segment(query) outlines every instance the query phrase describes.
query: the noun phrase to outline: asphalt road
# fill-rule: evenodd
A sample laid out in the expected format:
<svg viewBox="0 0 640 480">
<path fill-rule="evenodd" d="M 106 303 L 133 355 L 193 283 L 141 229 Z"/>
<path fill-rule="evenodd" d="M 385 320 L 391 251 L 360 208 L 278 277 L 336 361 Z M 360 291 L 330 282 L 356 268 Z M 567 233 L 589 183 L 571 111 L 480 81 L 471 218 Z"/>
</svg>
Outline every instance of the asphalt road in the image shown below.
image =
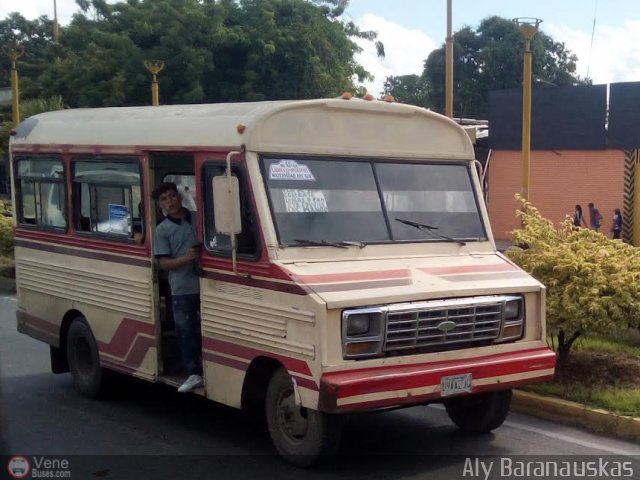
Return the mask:
<svg viewBox="0 0 640 480">
<path fill-rule="evenodd" d="M 301 478 L 374 479 L 507 478 L 516 471 L 502 468 L 510 462 L 540 462 L 578 460 L 618 462 L 632 462 L 631 475 L 623 478 L 640 478 L 640 445 L 590 434 L 576 429 L 512 413 L 502 427 L 490 435 L 466 436 L 453 426 L 442 407 L 437 405 L 349 417 L 345 422 L 340 454 L 322 466 L 303 472 L 286 464 L 275 455 L 264 423 L 235 410 L 190 394 L 179 394 L 169 387 L 124 378 L 121 388 L 108 399 L 96 401 L 81 397 L 74 391 L 70 375 L 53 375 L 49 369 L 48 346 L 15 331 L 15 297 L 0 297 L 0 411 L 5 439 L 4 454 L 25 456 L 32 463 L 43 458 L 68 460 L 70 478 L 153 479 Z M 475 457 L 494 467 L 486 478 Z M 7 457 L 3 457 L 0 474 L 5 474 Z M 616 478 L 606 468 L 607 478 Z"/>
</svg>

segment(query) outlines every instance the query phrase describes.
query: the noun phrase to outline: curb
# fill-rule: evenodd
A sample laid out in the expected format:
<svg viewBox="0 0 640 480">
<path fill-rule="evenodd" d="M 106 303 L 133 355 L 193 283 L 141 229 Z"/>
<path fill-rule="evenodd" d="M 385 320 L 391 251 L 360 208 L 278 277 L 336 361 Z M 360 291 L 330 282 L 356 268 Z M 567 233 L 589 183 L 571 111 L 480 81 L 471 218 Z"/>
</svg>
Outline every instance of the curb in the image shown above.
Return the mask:
<svg viewBox="0 0 640 480">
<path fill-rule="evenodd" d="M 564 424 L 581 427 L 593 432 L 608 434 L 627 439 L 640 439 L 640 418 L 617 415 L 601 409 L 594 409 L 578 403 L 516 390 L 513 392 L 512 407 L 514 411 Z"/>
</svg>

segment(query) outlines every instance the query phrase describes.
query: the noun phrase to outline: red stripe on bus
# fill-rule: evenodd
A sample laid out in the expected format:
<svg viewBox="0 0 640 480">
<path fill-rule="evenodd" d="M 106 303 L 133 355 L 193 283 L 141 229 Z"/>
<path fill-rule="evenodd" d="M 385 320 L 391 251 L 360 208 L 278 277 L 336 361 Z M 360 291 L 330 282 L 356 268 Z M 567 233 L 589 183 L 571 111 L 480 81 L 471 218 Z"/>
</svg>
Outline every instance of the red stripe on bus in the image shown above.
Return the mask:
<svg viewBox="0 0 640 480">
<path fill-rule="evenodd" d="M 56 324 L 32 315 L 20 310 L 17 310 L 16 313 L 17 320 L 26 324 L 31 327 L 47 333 L 56 337 L 59 335 L 60 326 Z"/>
<path fill-rule="evenodd" d="M 260 350 L 206 337 L 203 337 L 203 348 L 214 352 L 218 352 L 248 360 L 249 362 L 258 357 L 266 357 L 275 359 L 284 365 L 287 370 L 303 375 L 311 376 L 312 374 L 307 362 L 302 360 L 263 350 Z"/>
<path fill-rule="evenodd" d="M 411 395 L 404 397 L 398 397 L 368 401 L 357 402 L 350 404 L 337 406 L 331 409 L 331 412 L 350 413 L 369 411 L 379 409 L 385 409 L 393 407 L 406 406 L 423 404 L 432 401 L 438 401 L 442 400 L 441 393 L 439 391 L 421 395 Z M 474 394 L 499 390 L 505 390 L 532 383 L 552 380 L 554 376 L 545 374 L 538 377 L 499 383 L 499 387 L 495 384 L 473 386 L 472 393 Z"/>
<path fill-rule="evenodd" d="M 203 352 L 203 360 L 235 369 L 246 373 L 249 366 L 248 363 L 224 356 L 217 355 L 209 351 L 205 350 Z M 292 376 L 299 387 L 306 388 L 313 391 L 318 391 L 319 389 L 317 384 L 313 380 L 295 375 Z"/>
<path fill-rule="evenodd" d="M 236 275 L 231 272 L 227 273 L 217 272 L 206 270 L 201 275 L 205 278 L 225 282 L 244 285 L 256 288 L 287 293 L 295 295 L 308 295 L 310 292 L 302 286 L 292 283 L 287 283 Z"/>
<path fill-rule="evenodd" d="M 376 280 L 401 279 L 411 278 L 410 270 L 406 269 L 399 269 L 395 270 L 369 271 L 325 274 L 315 275 L 295 275 L 294 278 L 308 284 L 315 284 L 340 282 Z"/>
<path fill-rule="evenodd" d="M 124 318 L 120 323 L 117 329 L 109 342 L 98 341 L 99 352 L 123 359 L 134 343 L 136 349 L 140 349 L 147 342 L 139 342 L 136 338 L 148 338 L 152 344 L 156 341 L 147 337 L 137 337 L 141 334 L 155 336 L 155 326 L 152 324 L 135 320 Z M 128 356 L 132 356 L 134 352 L 132 350 Z M 139 355 L 138 351 L 135 355 Z"/>
<path fill-rule="evenodd" d="M 216 354 L 206 350 L 203 350 L 202 356 L 204 361 L 218 364 L 238 370 L 246 372 L 250 364 L 239 360 L 223 356 L 217 355 Z"/>
<path fill-rule="evenodd" d="M 34 240 L 64 246 L 84 248 L 91 248 L 112 253 L 118 253 L 148 258 L 150 256 L 147 245 L 139 245 L 127 238 L 121 239 L 112 238 L 108 239 L 84 232 L 70 232 L 69 234 L 18 227 L 16 231 L 16 238 L 27 240 Z"/>
<path fill-rule="evenodd" d="M 124 256 L 89 250 L 83 250 L 76 248 L 42 243 L 25 240 L 16 239 L 15 246 L 18 247 L 32 249 L 65 255 L 123 264 L 148 268 L 152 265 L 149 259 L 125 257 Z M 84 249 L 90 246 L 82 244 Z M 130 255 L 130 252 L 121 252 Z"/>
<path fill-rule="evenodd" d="M 313 284 L 308 286 L 318 293 L 335 292 L 358 290 L 364 290 L 384 288 L 390 288 L 394 287 L 412 285 L 413 283 L 412 279 L 400 279 L 396 280 L 387 280 L 363 282 L 342 283 L 330 284 L 319 284 L 321 285 Z"/>
</svg>

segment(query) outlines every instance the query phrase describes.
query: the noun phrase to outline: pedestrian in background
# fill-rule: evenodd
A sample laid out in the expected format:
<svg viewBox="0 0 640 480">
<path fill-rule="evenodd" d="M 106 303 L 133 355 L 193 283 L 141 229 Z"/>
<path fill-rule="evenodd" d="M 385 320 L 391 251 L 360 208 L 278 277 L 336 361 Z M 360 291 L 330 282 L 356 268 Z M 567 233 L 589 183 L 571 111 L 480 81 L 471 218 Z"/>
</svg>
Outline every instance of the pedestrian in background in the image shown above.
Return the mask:
<svg viewBox="0 0 640 480">
<path fill-rule="evenodd" d="M 602 220 L 602 216 L 597 208 L 596 209 L 593 202 L 588 204 L 589 209 L 590 223 L 590 228 L 596 231 L 599 231 L 601 224 Z"/>
<path fill-rule="evenodd" d="M 573 225 L 576 227 L 580 227 L 584 225 L 584 227 L 587 227 L 586 221 L 585 221 L 582 208 L 579 204 L 575 206 L 575 208 L 573 220 Z"/>
<path fill-rule="evenodd" d="M 613 239 L 621 239 L 621 235 L 622 223 L 623 219 L 621 214 L 621 210 L 618 208 L 614 209 L 613 223 L 611 231 L 613 232 Z"/>
</svg>

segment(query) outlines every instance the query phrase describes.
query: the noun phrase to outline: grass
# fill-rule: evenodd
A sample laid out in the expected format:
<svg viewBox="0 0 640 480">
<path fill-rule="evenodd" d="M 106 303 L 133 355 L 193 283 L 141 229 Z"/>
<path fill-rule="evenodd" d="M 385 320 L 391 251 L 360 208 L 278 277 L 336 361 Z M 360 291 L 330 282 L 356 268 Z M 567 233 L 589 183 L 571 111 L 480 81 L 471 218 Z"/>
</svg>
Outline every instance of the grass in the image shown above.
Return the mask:
<svg viewBox="0 0 640 480">
<path fill-rule="evenodd" d="M 634 329 L 629 329 L 624 335 L 620 335 L 616 337 L 607 338 L 589 337 L 579 338 L 576 342 L 575 347 L 577 351 L 596 351 L 616 353 L 623 353 L 631 355 L 640 355 L 640 330 Z"/>
<path fill-rule="evenodd" d="M 640 332 L 636 329 L 630 329 L 622 335 L 607 338 L 585 337 L 576 342 L 565 365 L 558 365 L 554 381 L 531 385 L 525 389 L 542 395 L 553 396 L 580 403 L 596 408 L 601 408 L 622 415 L 640 417 Z"/>
</svg>

